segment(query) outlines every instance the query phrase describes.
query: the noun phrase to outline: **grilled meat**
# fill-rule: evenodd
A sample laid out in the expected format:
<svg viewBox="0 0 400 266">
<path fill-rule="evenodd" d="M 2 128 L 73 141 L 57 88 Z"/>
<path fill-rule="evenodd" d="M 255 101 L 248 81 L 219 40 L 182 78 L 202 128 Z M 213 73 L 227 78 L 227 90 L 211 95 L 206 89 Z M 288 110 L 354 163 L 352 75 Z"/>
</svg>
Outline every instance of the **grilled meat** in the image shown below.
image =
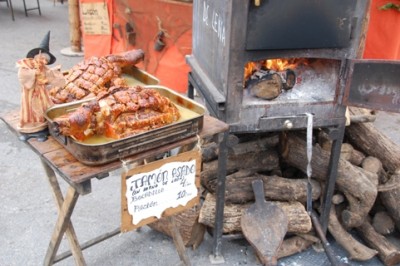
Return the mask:
<svg viewBox="0 0 400 266">
<path fill-rule="evenodd" d="M 73 67 L 70 70 L 66 77 L 66 85 L 61 88 L 54 88 L 49 91 L 50 96 L 54 103 L 59 104 L 83 99 L 96 96 L 100 91 L 105 91 L 112 86 L 119 86 L 126 85 L 124 79 L 120 78 L 121 72 L 121 68 L 125 66 L 134 65 L 140 62 L 144 58 L 144 54 L 142 50 L 133 50 L 120 55 L 110 55 L 103 57 L 92 57 L 79 63 Z"/>
<path fill-rule="evenodd" d="M 66 136 L 70 136 L 78 140 L 82 141 L 93 135 L 102 135 L 109 138 L 118 139 L 123 138 L 145 132 L 171 123 L 178 120 L 180 116 L 178 109 L 168 98 L 163 96 L 155 90 L 139 87 L 116 86 L 111 88 L 106 92 L 99 93 L 96 99 L 83 104 L 73 112 L 64 115 L 54 119 L 54 122 L 58 125 L 58 129 L 61 134 Z"/>
</svg>

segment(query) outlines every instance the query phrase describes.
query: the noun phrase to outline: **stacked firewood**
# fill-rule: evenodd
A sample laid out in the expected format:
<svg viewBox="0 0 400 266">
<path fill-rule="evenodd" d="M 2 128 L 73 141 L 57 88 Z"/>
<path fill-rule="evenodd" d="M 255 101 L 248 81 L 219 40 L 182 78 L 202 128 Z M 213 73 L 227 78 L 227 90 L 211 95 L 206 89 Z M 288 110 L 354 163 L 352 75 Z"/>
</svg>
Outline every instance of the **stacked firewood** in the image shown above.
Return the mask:
<svg viewBox="0 0 400 266">
<path fill-rule="evenodd" d="M 336 185 L 329 220 L 328 230 L 339 244 L 347 251 L 350 259 L 361 261 L 368 260 L 375 256 L 379 257 L 385 265 L 394 265 L 400 262 L 400 249 L 390 242 L 388 236 L 393 236 L 400 227 L 400 153 L 400 147 L 374 127 L 370 121 L 371 113 L 360 109 L 351 109 L 352 124 L 346 127 L 345 137 L 339 162 Z M 255 179 L 263 179 L 266 200 L 276 202 L 285 212 L 289 220 L 287 235 L 278 253 L 279 258 L 291 255 L 304 250 L 320 241 L 314 232 L 311 220 L 306 210 L 307 188 L 307 178 L 305 174 L 307 166 L 306 136 L 304 131 L 291 131 L 271 133 L 234 135 L 229 140 L 229 149 L 227 167 L 223 233 L 227 235 L 241 234 L 241 215 L 255 201 L 251 183 Z M 204 190 L 204 199 L 188 219 L 187 214 L 180 225 L 182 233 L 187 245 L 197 246 L 201 243 L 203 230 L 198 230 L 199 225 L 210 228 L 214 227 L 218 162 L 218 146 L 211 142 L 203 145 L 203 169 L 201 175 L 201 183 Z M 323 129 L 314 129 L 312 165 L 312 196 L 314 209 L 319 212 L 329 168 L 329 161 L 332 142 Z M 195 222 L 197 230 L 189 230 L 185 227 L 195 228 L 190 220 Z M 363 239 L 362 243 L 354 237 L 355 233 Z M 160 226 L 156 224 L 150 225 L 157 230 Z"/>
</svg>

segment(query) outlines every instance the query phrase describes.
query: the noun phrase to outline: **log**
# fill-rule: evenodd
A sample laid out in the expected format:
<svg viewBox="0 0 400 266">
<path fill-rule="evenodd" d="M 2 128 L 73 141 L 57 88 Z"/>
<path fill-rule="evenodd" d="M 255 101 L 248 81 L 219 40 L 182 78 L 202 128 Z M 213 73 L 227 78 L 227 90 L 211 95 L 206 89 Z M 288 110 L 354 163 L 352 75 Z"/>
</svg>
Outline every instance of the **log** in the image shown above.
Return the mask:
<svg viewBox="0 0 400 266">
<path fill-rule="evenodd" d="M 379 258 L 383 261 L 385 265 L 389 266 L 393 265 L 397 265 L 400 261 L 400 251 L 395 245 L 390 242 L 382 235 L 376 232 L 373 227 L 367 219 L 361 226 L 357 228 L 357 230 L 368 245 L 377 250 L 379 254 Z"/>
<path fill-rule="evenodd" d="M 259 152 L 267 150 L 277 146 L 279 142 L 279 137 L 276 133 L 275 135 L 271 135 L 266 137 L 258 138 L 254 139 L 250 141 L 243 142 L 233 146 L 229 150 L 230 153 L 235 155 L 239 155 L 252 152 Z"/>
<path fill-rule="evenodd" d="M 359 167 L 353 165 L 349 162 L 339 158 L 336 186 L 346 197 L 349 203 L 348 210 L 342 211 L 342 221 L 347 228 L 357 227 L 361 224 L 373 206 L 377 195 L 377 187 L 371 182 L 369 177 L 365 174 L 366 171 Z M 288 163 L 306 172 L 307 161 L 306 150 L 306 143 L 304 139 L 299 137 L 292 133 L 288 133 L 282 141 L 283 149 L 282 158 Z M 328 174 L 329 161 L 330 157 L 330 153 L 321 149 L 319 145 L 314 145 L 312 151 L 312 176 L 321 181 L 326 181 Z"/>
<path fill-rule="evenodd" d="M 227 176 L 226 179 L 225 201 L 228 203 L 237 203 L 237 204 L 254 201 L 254 195 L 251 183 L 257 179 L 262 179 L 264 183 L 264 189 L 267 200 L 286 201 L 298 201 L 305 204 L 307 197 L 307 179 L 291 179 L 275 176 L 268 176 L 259 174 L 255 174 L 246 169 Z M 312 189 L 312 197 L 314 201 L 319 198 L 321 194 L 321 185 L 316 181 L 311 179 Z M 214 178 L 212 183 L 207 184 L 208 191 L 215 194 L 216 192 L 216 183 Z"/>
<path fill-rule="evenodd" d="M 347 232 L 342 226 L 339 221 L 337 217 L 336 210 L 335 206 L 333 205 L 330 211 L 328 229 L 335 239 L 349 254 L 350 259 L 355 260 L 365 261 L 370 259 L 374 257 L 378 252 L 362 244 L 355 239 L 354 239 L 352 235 Z"/>
<path fill-rule="evenodd" d="M 202 155 L 202 162 L 208 162 L 214 160 L 216 160 L 218 157 L 218 144 L 214 142 L 209 142 L 211 143 L 204 144 L 201 149 Z"/>
<path fill-rule="evenodd" d="M 382 186 L 379 187 L 380 191 L 380 198 L 383 204 L 392 218 L 394 219 L 396 226 L 397 229 L 400 230 L 400 206 L 399 202 L 400 196 L 400 189 L 398 185 L 400 184 L 398 181 L 400 181 L 400 174 L 395 174 L 393 175 L 392 175 L 387 183 L 385 183 L 386 190 L 383 191 Z M 393 187 L 393 189 L 388 189 L 388 187 Z M 391 186 L 387 185 L 391 183 Z"/>
<path fill-rule="evenodd" d="M 353 165 L 360 166 L 362 162 L 365 158 L 366 157 L 362 152 L 355 149 L 353 149 L 353 151 L 349 160 Z"/>
<path fill-rule="evenodd" d="M 279 168 L 279 159 L 278 154 L 276 150 L 265 150 L 267 151 L 255 152 L 251 152 L 243 154 L 238 155 L 238 156 L 230 154 L 228 156 L 226 169 L 228 174 L 239 170 L 240 169 L 247 169 L 259 171 L 268 171 Z M 218 167 L 218 160 L 214 160 L 214 161 L 203 163 L 203 170 L 201 173 L 201 182 L 204 187 L 208 189 L 207 184 L 211 179 L 216 179 L 217 175 Z"/>
<path fill-rule="evenodd" d="M 370 156 L 376 157 L 382 162 L 384 169 L 393 173 L 397 168 L 400 168 L 400 147 L 380 131 L 371 123 L 360 123 L 356 124 L 352 124 L 346 128 L 345 134 L 351 144 L 357 149 Z"/>
<path fill-rule="evenodd" d="M 301 236 L 297 235 L 284 239 L 284 240 L 281 246 L 278 250 L 277 255 L 278 259 L 290 256 L 296 254 L 305 250 L 309 248 L 312 244 L 316 243 L 316 241 L 314 241 L 309 238 L 305 238 Z"/>
<path fill-rule="evenodd" d="M 300 202 L 276 202 L 283 210 L 286 214 L 289 222 L 288 227 L 288 233 L 308 233 L 312 228 L 311 220 L 304 207 Z M 224 210 L 223 229 L 223 233 L 228 234 L 241 233 L 241 218 L 242 214 L 252 203 L 247 204 L 225 204 Z M 206 196 L 200 211 L 199 222 L 209 227 L 214 227 L 216 199 L 214 195 L 209 192 Z"/>
<path fill-rule="evenodd" d="M 194 250 L 201 244 L 203 240 L 206 227 L 202 224 L 198 222 L 198 219 L 200 211 L 200 206 L 193 206 L 195 207 L 186 210 L 174 216 L 176 225 L 179 229 L 183 242 L 185 246 L 191 246 Z M 165 218 L 161 218 L 155 222 L 148 224 L 149 227 L 168 236 L 172 237 L 172 233 L 169 226 L 168 217 L 163 217 Z"/>
<path fill-rule="evenodd" d="M 378 211 L 374 216 L 372 221 L 372 225 L 377 233 L 381 234 L 382 235 L 387 235 L 393 233 L 395 229 L 395 225 L 394 221 L 386 211 Z"/>
</svg>

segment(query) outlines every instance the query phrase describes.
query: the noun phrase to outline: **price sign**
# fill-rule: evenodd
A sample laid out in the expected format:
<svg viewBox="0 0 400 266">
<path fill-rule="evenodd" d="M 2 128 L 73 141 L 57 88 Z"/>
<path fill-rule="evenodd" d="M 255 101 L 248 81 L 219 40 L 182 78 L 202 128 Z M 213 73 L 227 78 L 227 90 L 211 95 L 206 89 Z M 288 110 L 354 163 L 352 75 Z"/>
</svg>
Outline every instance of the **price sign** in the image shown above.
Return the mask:
<svg viewBox="0 0 400 266">
<path fill-rule="evenodd" d="M 96 3 L 81 3 L 81 14 L 82 20 L 83 32 L 88 35 L 111 35 L 107 4 L 104 2 L 98 2 Z"/>
<path fill-rule="evenodd" d="M 201 156 L 200 151 L 190 151 L 184 153 L 135 168 L 127 172 L 122 174 L 122 191 L 121 195 L 122 217 L 121 230 L 122 232 L 131 230 L 155 221 L 160 218 L 175 214 L 193 206 L 199 202 L 198 192 L 200 172 Z"/>
</svg>

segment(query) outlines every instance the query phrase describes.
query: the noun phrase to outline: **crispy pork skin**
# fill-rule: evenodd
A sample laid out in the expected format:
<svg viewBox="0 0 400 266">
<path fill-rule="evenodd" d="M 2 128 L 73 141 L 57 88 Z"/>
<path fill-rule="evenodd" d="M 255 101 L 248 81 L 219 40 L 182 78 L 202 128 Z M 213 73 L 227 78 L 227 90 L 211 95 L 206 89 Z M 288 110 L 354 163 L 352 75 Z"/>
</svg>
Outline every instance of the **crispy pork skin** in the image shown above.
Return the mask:
<svg viewBox="0 0 400 266">
<path fill-rule="evenodd" d="M 180 117 L 179 111 L 175 105 L 166 97 L 162 96 L 157 90 L 144 88 L 138 86 L 134 87 L 122 86 L 115 86 L 110 88 L 107 92 L 101 92 L 96 99 L 83 104 L 74 111 L 54 119 L 54 122 L 58 125 L 58 129 L 61 134 L 66 136 L 70 136 L 78 140 L 82 141 L 94 135 L 102 135 L 109 138 L 120 139 L 148 131 L 177 121 Z"/>
<path fill-rule="evenodd" d="M 66 86 L 59 88 L 53 88 L 49 90 L 50 97 L 54 103 L 58 104 L 70 102 L 94 97 L 101 92 L 107 91 L 112 86 L 120 86 L 125 85 L 125 80 L 119 76 L 121 76 L 121 68 L 125 66 L 134 65 L 143 60 L 144 56 L 143 50 L 132 50 L 119 55 L 110 55 L 102 57 L 92 57 L 85 60 L 72 67 L 66 76 Z"/>
</svg>

